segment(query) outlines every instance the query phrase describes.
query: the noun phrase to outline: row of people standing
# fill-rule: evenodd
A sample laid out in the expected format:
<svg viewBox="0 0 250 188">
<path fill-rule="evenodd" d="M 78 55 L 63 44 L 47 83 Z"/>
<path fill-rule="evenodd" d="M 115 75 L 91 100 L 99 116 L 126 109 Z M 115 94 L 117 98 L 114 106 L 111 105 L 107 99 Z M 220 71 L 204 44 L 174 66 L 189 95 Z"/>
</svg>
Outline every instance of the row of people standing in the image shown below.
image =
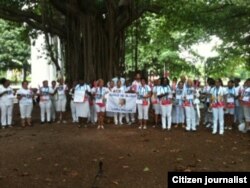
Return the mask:
<svg viewBox="0 0 250 188">
<path fill-rule="evenodd" d="M 203 90 L 205 107 L 205 111 L 204 124 L 208 127 L 212 126 L 214 135 L 217 131 L 217 127 L 219 123 L 219 134 L 223 134 L 225 129 L 231 130 L 235 124 L 241 124 L 245 121 L 245 127 L 243 132 L 247 132 L 249 130 L 250 114 L 250 79 L 247 79 L 242 86 L 239 85 L 240 81 L 237 77 L 235 80 L 228 80 L 227 86 L 223 86 L 223 83 L 221 79 L 215 80 L 210 77 L 207 81 L 207 86 Z"/>
<path fill-rule="evenodd" d="M 44 124 L 46 122 L 50 123 L 53 121 L 55 121 L 56 113 L 58 113 L 58 122 L 67 123 L 63 118 L 66 116 L 64 114 L 66 110 L 67 94 L 67 86 L 63 82 L 63 80 L 59 80 L 57 86 L 55 81 L 52 82 L 52 87 L 48 87 L 48 81 L 43 81 L 43 85 L 37 89 L 32 89 L 28 87 L 28 81 L 23 81 L 21 88 L 15 91 L 10 87 L 10 81 L 6 79 L 1 79 L 2 87 L 0 87 L 0 96 L 1 118 L 1 125 L 2 129 L 8 127 L 12 127 L 13 121 L 13 113 L 14 99 L 17 98 L 19 102 L 19 107 L 21 119 L 21 126 L 23 127 L 32 125 L 32 114 L 34 102 L 39 102 L 40 110 L 40 114 L 41 124 Z"/>
<path fill-rule="evenodd" d="M 125 116 L 128 123 L 135 121 L 135 114 L 124 114 L 105 112 L 105 105 L 109 92 L 129 92 L 137 94 L 137 106 L 139 125 L 139 129 L 147 129 L 147 124 L 150 104 L 151 102 L 155 113 L 155 125 L 158 125 L 158 117 L 161 116 L 162 129 L 170 130 L 173 123 L 184 125 L 185 121 L 187 131 L 195 131 L 199 122 L 200 116 L 199 107 L 200 99 L 204 99 L 208 109 L 205 113 L 205 121 L 209 122 L 213 121 L 213 134 L 217 134 L 219 123 L 219 133 L 224 134 L 224 113 L 232 122 L 232 115 L 236 114 L 238 105 L 245 110 L 240 115 L 244 115 L 246 123 L 246 130 L 249 126 L 249 117 L 250 83 L 249 78 L 245 83 L 244 88 L 241 88 L 240 92 L 235 92 L 236 88 L 233 81 L 229 81 L 226 88 L 222 87 L 222 82 L 218 79 L 215 83 L 214 79 L 208 80 L 208 85 L 201 90 L 192 80 L 181 79 L 177 85 L 170 86 L 168 78 L 164 78 L 156 81 L 154 85 L 147 85 L 146 79 L 141 79 L 138 73 L 132 84 L 128 84 L 124 79 L 115 78 L 109 82 L 107 87 L 104 86 L 104 81 L 101 79 L 93 83 L 92 87 L 80 79 L 79 82 L 75 82 L 69 93 L 71 96 L 71 109 L 73 121 L 81 124 L 87 122 L 83 119 L 89 119 L 93 122 L 98 122 L 98 129 L 104 129 L 104 116 L 113 116 L 115 124 L 122 123 Z M 68 88 L 61 78 L 58 83 L 52 81 L 52 87 L 49 87 L 47 81 L 43 81 L 43 86 L 38 88 L 37 92 L 28 88 L 28 82 L 23 82 L 21 89 L 17 91 L 17 97 L 19 100 L 20 112 L 22 121 L 21 122 L 22 126 L 31 125 L 31 114 L 33 106 L 33 102 L 32 98 L 36 95 L 39 96 L 39 102 L 41 114 L 41 123 L 50 122 L 55 119 L 55 115 L 54 111 L 58 111 L 58 122 L 67 123 L 64 119 L 65 116 Z M 2 118 L 1 117 L 2 127 L 12 124 L 12 116 L 14 92 L 10 87 L 10 82 L 4 79 L 3 86 L 0 90 Z M 86 93 L 82 102 L 74 102 L 75 93 L 82 91 Z M 210 114 L 213 117 L 209 118 Z"/>
</svg>

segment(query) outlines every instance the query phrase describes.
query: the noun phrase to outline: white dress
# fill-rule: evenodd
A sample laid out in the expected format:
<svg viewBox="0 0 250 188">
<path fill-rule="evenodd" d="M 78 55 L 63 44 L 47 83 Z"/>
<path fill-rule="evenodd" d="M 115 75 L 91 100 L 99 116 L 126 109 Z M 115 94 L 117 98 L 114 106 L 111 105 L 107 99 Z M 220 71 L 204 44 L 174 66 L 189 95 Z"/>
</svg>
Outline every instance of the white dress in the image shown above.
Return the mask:
<svg viewBox="0 0 250 188">
<path fill-rule="evenodd" d="M 89 106 L 89 102 L 88 97 L 89 97 L 86 93 L 86 91 L 91 92 L 90 86 L 86 84 L 82 85 L 82 86 L 78 84 L 75 88 L 74 97 L 75 99 L 77 94 L 78 95 L 82 93 L 84 97 L 83 97 L 82 101 L 78 101 L 74 100 L 76 109 L 76 113 L 77 117 L 81 117 L 86 118 L 89 116 L 89 110 L 90 110 Z"/>
</svg>

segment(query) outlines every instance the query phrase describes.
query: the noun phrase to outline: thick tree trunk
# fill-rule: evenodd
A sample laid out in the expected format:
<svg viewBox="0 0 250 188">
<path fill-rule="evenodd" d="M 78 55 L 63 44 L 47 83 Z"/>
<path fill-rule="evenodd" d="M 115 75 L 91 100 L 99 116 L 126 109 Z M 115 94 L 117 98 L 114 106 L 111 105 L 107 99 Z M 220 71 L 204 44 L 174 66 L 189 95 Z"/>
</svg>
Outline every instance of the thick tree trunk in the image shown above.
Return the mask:
<svg viewBox="0 0 250 188">
<path fill-rule="evenodd" d="M 124 32 L 115 33 L 115 24 L 113 20 L 98 20 L 95 16 L 89 15 L 81 15 L 77 17 L 71 15 L 67 17 L 67 41 L 65 42 L 66 62 L 65 61 L 66 76 L 69 81 L 77 80 L 82 77 L 86 82 L 90 82 L 99 78 L 103 78 L 106 82 L 107 81 L 119 73 L 124 67 L 124 49 L 125 40 L 124 39 Z M 108 27 L 105 28 L 105 22 L 108 22 Z"/>
</svg>

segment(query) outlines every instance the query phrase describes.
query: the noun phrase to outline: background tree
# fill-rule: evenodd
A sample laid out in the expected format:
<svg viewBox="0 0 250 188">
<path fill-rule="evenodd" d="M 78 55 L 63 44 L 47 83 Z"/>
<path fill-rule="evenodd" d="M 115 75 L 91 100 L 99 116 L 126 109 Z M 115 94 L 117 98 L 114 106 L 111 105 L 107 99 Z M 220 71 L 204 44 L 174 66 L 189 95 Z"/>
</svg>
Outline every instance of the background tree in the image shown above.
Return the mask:
<svg viewBox="0 0 250 188">
<path fill-rule="evenodd" d="M 88 81 L 101 77 L 107 80 L 120 72 L 120 70 L 124 70 L 125 40 L 124 31 L 132 22 L 140 17 L 145 11 L 158 11 L 158 6 L 155 6 L 153 2 L 140 0 L 136 1 L 128 0 L 87 0 L 83 1 L 73 0 L 42 0 L 38 1 L 20 0 L 0 0 L 0 17 L 17 22 L 25 22 L 33 28 L 38 29 L 50 34 L 59 36 L 63 44 L 65 50 L 66 70 L 66 75 L 69 80 L 73 80 L 82 77 Z"/>
<path fill-rule="evenodd" d="M 59 36 L 63 45 L 63 49 L 65 53 L 66 75 L 69 80 L 74 80 L 81 76 L 88 81 L 101 77 L 107 80 L 113 76 L 125 70 L 125 55 L 127 52 L 126 61 L 126 68 L 145 69 L 152 69 L 161 70 L 164 64 L 169 64 L 168 69 L 172 68 L 171 72 L 182 72 L 193 70 L 198 74 L 193 65 L 181 60 L 178 54 L 181 47 L 188 49 L 194 44 L 198 42 L 210 40 L 210 37 L 215 35 L 220 38 L 223 42 L 219 50 L 220 58 L 214 59 L 215 63 L 213 63 L 215 67 L 221 68 L 221 63 L 226 64 L 240 59 L 243 68 L 249 69 L 249 40 L 250 6 L 248 1 L 240 0 L 181 0 L 177 1 L 173 0 L 164 1 L 156 0 L 87 0 L 83 1 L 75 0 L 0 0 L 0 17 L 17 22 L 25 22 L 31 27 L 45 32 L 50 34 Z M 157 14 L 144 14 L 149 12 Z"/>
<path fill-rule="evenodd" d="M 0 67 L 2 71 L 16 69 L 20 71 L 23 71 L 23 76 L 22 80 L 25 80 L 27 76 L 27 72 L 30 72 L 30 65 L 28 61 L 30 58 L 30 43 L 27 30 L 22 26 L 4 21 L 4 20 L 0 19 L 0 47 L 1 45 L 0 52 Z"/>
</svg>

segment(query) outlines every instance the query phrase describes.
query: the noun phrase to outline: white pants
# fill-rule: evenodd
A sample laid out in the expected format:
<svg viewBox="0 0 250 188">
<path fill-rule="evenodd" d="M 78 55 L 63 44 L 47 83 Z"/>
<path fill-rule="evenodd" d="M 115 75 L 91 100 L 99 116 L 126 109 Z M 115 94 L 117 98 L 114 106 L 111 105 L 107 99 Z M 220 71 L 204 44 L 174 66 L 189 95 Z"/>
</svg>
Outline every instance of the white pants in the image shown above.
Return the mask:
<svg viewBox="0 0 250 188">
<path fill-rule="evenodd" d="M 169 105 L 161 105 L 162 119 L 162 128 L 165 129 L 166 129 L 166 120 L 167 117 L 167 122 L 168 122 L 167 126 L 168 126 L 167 128 L 170 129 L 171 129 L 172 118 L 171 114 L 172 116 L 172 106 L 171 104 Z"/>
<path fill-rule="evenodd" d="M 223 107 L 218 107 L 220 108 L 212 108 L 213 116 L 213 133 L 216 133 L 218 128 L 218 120 L 219 122 L 219 133 L 222 134 L 224 133 L 224 112 Z"/>
<path fill-rule="evenodd" d="M 70 105 L 72 118 L 73 122 L 78 122 L 78 118 L 76 112 L 76 108 L 75 104 L 73 100 L 71 100 Z"/>
<path fill-rule="evenodd" d="M 244 111 L 244 115 L 246 122 L 250 122 L 250 107 L 249 106 L 245 106 L 243 107 Z"/>
<path fill-rule="evenodd" d="M 20 114 L 22 119 L 29 118 L 31 118 L 31 114 L 33 109 L 33 104 L 28 105 L 20 104 L 19 103 Z"/>
<path fill-rule="evenodd" d="M 148 116 L 149 104 L 147 105 L 137 104 L 138 114 L 138 119 L 140 120 L 144 119 L 142 120 L 148 120 Z"/>
<path fill-rule="evenodd" d="M 39 103 L 41 115 L 40 113 L 41 119 L 42 120 L 40 121 L 45 122 L 45 114 L 47 115 L 47 119 L 46 119 L 49 123 L 51 120 L 51 110 L 52 106 L 51 108 L 52 104 L 50 100 L 48 101 L 40 101 Z"/>
<path fill-rule="evenodd" d="M 65 112 L 66 110 L 66 104 L 67 100 L 65 99 L 58 99 L 56 102 L 56 111 L 59 112 Z"/>
<path fill-rule="evenodd" d="M 51 110 L 50 111 L 51 115 L 51 119 L 54 121 L 56 118 L 56 113 L 57 101 L 55 100 L 51 100 Z"/>
<path fill-rule="evenodd" d="M 196 112 L 193 106 L 187 106 L 185 107 L 186 119 L 186 129 L 187 131 L 192 130 L 196 130 Z"/>
<path fill-rule="evenodd" d="M 176 112 L 175 114 L 176 116 L 176 122 L 177 124 L 182 123 L 184 123 L 184 119 L 185 117 L 184 112 L 184 108 L 182 106 L 178 105 L 177 104 L 175 108 Z"/>
<path fill-rule="evenodd" d="M 12 105 L 8 105 L 2 104 L 1 107 L 1 122 L 3 127 L 5 127 L 7 125 L 11 125 L 12 123 L 13 106 L 13 103 Z"/>
<path fill-rule="evenodd" d="M 124 116 L 124 114 L 122 113 L 114 113 L 114 122 L 117 126 L 118 122 L 118 115 L 119 117 L 119 123 L 122 124 L 122 120 Z"/>
<path fill-rule="evenodd" d="M 90 105 L 90 112 L 88 120 L 92 122 L 90 123 L 96 123 L 97 121 L 97 114 L 96 105 L 92 104 L 94 105 Z"/>
<path fill-rule="evenodd" d="M 243 121 L 244 114 L 243 111 L 243 107 L 241 106 L 235 106 L 234 121 L 234 122 L 239 121 L 237 122 L 242 123 Z"/>
</svg>

